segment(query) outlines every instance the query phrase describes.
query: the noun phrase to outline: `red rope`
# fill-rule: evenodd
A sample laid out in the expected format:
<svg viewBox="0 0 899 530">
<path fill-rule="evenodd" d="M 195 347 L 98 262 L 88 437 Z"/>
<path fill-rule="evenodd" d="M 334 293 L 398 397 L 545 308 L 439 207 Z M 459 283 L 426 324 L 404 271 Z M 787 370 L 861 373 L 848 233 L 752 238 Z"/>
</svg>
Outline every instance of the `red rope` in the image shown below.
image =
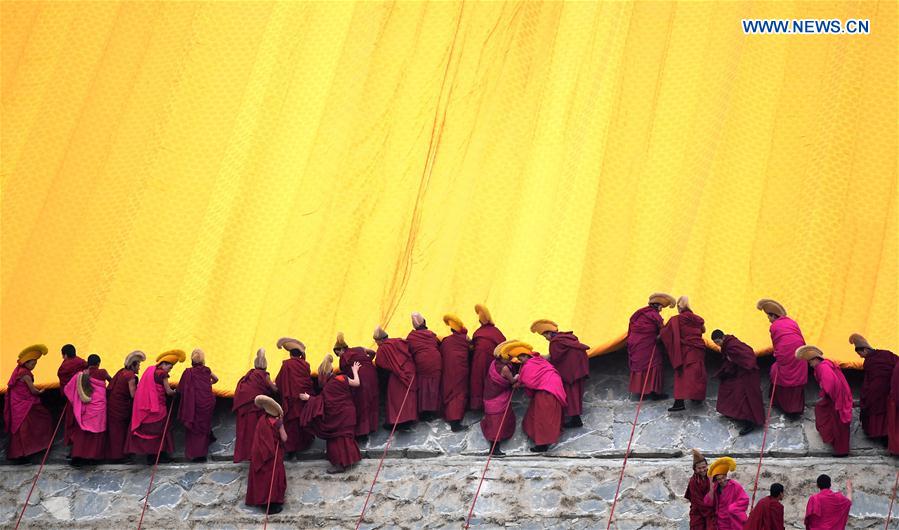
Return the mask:
<svg viewBox="0 0 899 530">
<path fill-rule="evenodd" d="M 24 505 L 15 525 L 15 529 L 17 530 L 23 517 L 28 505 L 28 503 L 40 476 L 60 426 L 65 415 L 65 412 L 68 406 L 68 401 L 66 401 L 63 408 L 58 421 L 54 430 L 47 448 L 45 451 L 41 461 L 39 469 L 33 481 Z"/>
<path fill-rule="evenodd" d="M 162 432 L 159 448 L 157 452 L 156 459 L 152 470 L 147 492 L 137 528 L 140 530 L 142 526 L 142 523 L 146 509 L 147 509 L 150 492 L 153 484 L 161 453 L 165 442 L 165 438 L 171 415 L 171 413 L 174 407 L 174 399 L 169 407 L 164 428 Z"/>
<path fill-rule="evenodd" d="M 653 370 L 651 365 L 656 349 L 655 344 L 648 362 L 649 367 L 643 381 L 641 392 L 636 411 L 632 429 L 624 457 L 616 490 L 613 500 L 607 525 L 607 530 L 611 529 L 611 523 L 613 518 L 616 505 L 628 459 L 631 446 L 645 393 L 646 387 L 648 383 L 649 377 Z"/>
<path fill-rule="evenodd" d="M 764 428 L 762 443 L 754 482 L 751 502 L 750 507 L 750 512 L 754 507 L 758 483 L 766 441 L 770 420 L 771 410 L 772 410 L 778 372 L 775 372 L 774 380 L 772 381 L 771 392 L 765 425 Z"/>
<path fill-rule="evenodd" d="M 889 508 L 888 513 L 886 519 L 885 530 L 889 530 L 889 525 L 891 518 L 892 511 L 897 491 L 899 488 L 899 471 L 896 472 L 896 478 L 893 489 Z"/>
<path fill-rule="evenodd" d="M 275 475 L 275 469 L 276 469 L 278 453 L 280 448 L 280 438 L 276 444 L 276 449 L 272 469 L 272 474 L 270 482 L 270 486 L 267 499 L 263 530 L 267 529 L 268 514 L 271 502 L 271 498 L 273 490 L 273 486 Z M 275 435 L 280 437 L 280 432 Z"/>
<path fill-rule="evenodd" d="M 470 520 L 478 498 L 481 487 L 483 483 L 496 446 L 497 441 L 495 438 L 491 447 L 484 469 L 474 496 L 468 516 L 465 525 L 465 529 L 469 528 Z M 513 397 L 514 389 L 506 404 L 498 429 L 496 438 L 498 439 L 499 431 L 502 427 Z"/>
<path fill-rule="evenodd" d="M 415 375 L 413 374 L 401 404 L 400 410 L 397 415 L 397 421 L 394 422 L 393 427 L 385 445 L 385 447 L 363 507 L 355 526 L 356 530 L 360 527 L 362 521 L 375 485 L 392 440 L 400 418 L 402 414 L 410 389 L 414 383 Z"/>
</svg>

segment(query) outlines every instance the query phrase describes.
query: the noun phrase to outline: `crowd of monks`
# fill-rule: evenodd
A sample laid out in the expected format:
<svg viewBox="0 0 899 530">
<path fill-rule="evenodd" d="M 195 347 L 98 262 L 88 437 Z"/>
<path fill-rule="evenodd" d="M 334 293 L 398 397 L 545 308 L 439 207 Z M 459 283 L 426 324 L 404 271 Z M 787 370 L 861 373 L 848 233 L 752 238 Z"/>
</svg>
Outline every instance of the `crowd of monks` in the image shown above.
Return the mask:
<svg viewBox="0 0 899 530">
<path fill-rule="evenodd" d="M 514 435 L 517 419 L 509 404 L 515 389 L 522 388 L 530 399 L 521 427 L 532 443 L 531 452 L 546 452 L 565 428 L 580 428 L 585 380 L 589 375 L 588 346 L 550 320 L 536 320 L 529 329 L 549 341 L 548 359 L 522 340 L 507 340 L 483 305 L 474 306 L 480 325 L 470 337 L 460 318 L 451 314 L 443 316 L 449 335 L 439 339 L 420 313 L 412 313 L 412 329 L 405 338 L 391 337 L 379 325 L 372 334 L 377 348 L 351 347 L 340 332 L 332 349 L 339 368 L 329 353 L 312 376 L 303 342 L 285 336 L 276 345 L 289 353 L 272 381 L 264 349 L 258 350 L 253 367 L 238 382 L 232 402 L 237 424 L 233 461 L 251 461 L 247 503 L 279 511 L 287 487 L 283 461 L 310 447 L 315 437 L 324 439 L 331 472 L 340 473 L 361 459 L 358 443 L 380 427 L 380 396 L 386 397 L 384 428 L 407 430 L 416 422 L 442 417 L 455 432 L 468 429 L 462 422 L 466 411 L 482 412 L 481 432 L 502 457 L 501 443 Z M 63 411 L 63 432 L 73 465 L 103 461 L 123 461 L 133 455 L 145 455 L 148 464 L 171 461 L 173 447 L 169 399 L 178 394 L 177 419 L 185 429 L 185 458 L 205 462 L 212 440 L 215 374 L 205 365 L 205 354 L 196 348 L 176 388 L 169 384 L 169 371 L 188 357 L 181 349 L 164 352 L 140 373 L 146 354 L 133 351 L 111 378 L 96 353 L 81 359 L 72 345 L 65 345 L 58 373 L 60 389 L 68 401 Z M 629 391 L 638 399 L 667 400 L 663 387 L 663 360 L 667 358 L 674 372 L 672 415 L 686 409 L 686 401 L 701 402 L 707 394 L 705 323 L 691 308 L 688 298 L 656 293 L 630 319 L 626 344 L 630 371 Z M 772 405 L 794 420 L 802 417 L 809 366 L 821 389 L 814 414 L 818 431 L 837 457 L 848 455 L 853 402 L 851 390 L 840 368 L 817 348 L 806 344 L 798 325 L 777 301 L 761 299 L 756 306 L 768 317 L 775 360 L 770 371 Z M 48 349 L 40 344 L 24 349 L 11 376 L 4 407 L 4 424 L 10 435 L 6 458 L 23 463 L 47 449 L 54 428 L 51 413 L 42 403 L 31 371 Z M 716 411 L 739 422 L 741 436 L 766 422 L 755 350 L 734 336 L 716 329 L 709 336 L 719 349 L 723 365 L 714 376 L 720 380 Z M 864 360 L 864 380 L 861 392 L 861 422 L 867 436 L 887 441 L 890 452 L 899 455 L 899 362 L 891 351 L 873 349 L 863 337 L 854 333 L 849 341 Z M 702 465 L 695 463 L 697 487 L 712 496 L 712 505 L 735 494 L 736 481 L 719 481 L 709 467 L 709 479 L 699 486 Z M 664 307 L 676 307 L 678 313 L 665 322 L 660 314 Z M 707 504 L 688 489 L 688 497 L 698 510 Z M 717 528 L 728 528 L 724 522 L 719 512 Z"/>
</svg>

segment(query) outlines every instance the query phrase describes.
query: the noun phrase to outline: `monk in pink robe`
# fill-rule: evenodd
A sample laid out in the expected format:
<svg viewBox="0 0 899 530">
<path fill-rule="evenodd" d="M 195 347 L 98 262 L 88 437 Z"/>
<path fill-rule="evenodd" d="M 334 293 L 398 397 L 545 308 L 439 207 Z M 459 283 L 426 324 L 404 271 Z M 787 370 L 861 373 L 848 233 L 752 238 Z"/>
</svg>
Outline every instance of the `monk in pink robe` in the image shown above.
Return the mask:
<svg viewBox="0 0 899 530">
<path fill-rule="evenodd" d="M 852 334 L 849 339 L 850 343 L 854 344 L 856 353 L 863 358 L 863 381 L 860 393 L 860 418 L 863 430 L 868 437 L 876 439 L 887 437 L 888 433 L 888 422 L 887 417 L 892 374 L 898 358 L 892 352 L 885 350 L 877 350 L 871 347 L 865 338 L 858 334 Z"/>
<path fill-rule="evenodd" d="M 61 348 L 62 360 L 57 372 L 61 392 L 75 375 L 87 368 L 87 364 L 85 360 L 77 355 L 76 348 L 71 344 L 66 344 Z M 70 406 L 66 406 L 63 413 L 64 417 L 63 422 L 63 441 L 66 446 L 72 446 L 72 433 L 75 427 L 75 420 Z"/>
<path fill-rule="evenodd" d="M 720 347 L 723 360 L 721 368 L 715 376 L 720 379 L 716 410 L 721 414 L 741 423 L 740 435 L 746 435 L 765 423 L 765 413 L 760 384 L 760 377 L 756 356 L 752 348 L 732 335 L 725 335 L 721 330 L 715 330 L 712 334 L 712 340 Z"/>
<path fill-rule="evenodd" d="M 469 366 L 470 343 L 467 334 L 467 330 L 459 318 L 454 315 L 445 315 L 444 320 L 451 328 L 451 333 L 440 342 L 440 354 L 443 362 L 442 375 L 442 405 L 444 419 L 450 424 L 452 432 L 461 432 L 468 428 L 462 424 L 468 402 Z"/>
<path fill-rule="evenodd" d="M 380 398 L 378 374 L 373 362 L 374 352 L 362 347 L 349 347 L 344 338 L 343 333 L 338 333 L 337 339 L 333 348 L 333 352 L 339 359 L 339 369 L 341 373 L 346 374 L 350 373 L 354 364 L 359 362 L 360 366 L 359 372 L 360 386 L 350 387 L 356 411 L 356 422 L 355 433 L 358 442 L 363 442 L 367 440 L 369 435 L 377 430 L 379 423 L 379 412 Z"/>
<path fill-rule="evenodd" d="M 469 389 L 469 410 L 482 410 L 484 406 L 484 394 L 488 371 L 494 358 L 493 354 L 496 346 L 506 340 L 505 336 L 495 325 L 489 312 L 485 306 L 477 303 L 475 310 L 479 317 L 480 327 L 472 334 L 472 354 Z"/>
<path fill-rule="evenodd" d="M 490 366 L 484 386 L 484 397 L 483 402 L 484 416 L 480 423 L 482 432 L 486 440 L 493 443 L 493 456 L 502 456 L 506 455 L 501 450 L 501 443 L 515 434 L 516 416 L 510 404 L 513 392 L 513 387 L 518 381 L 518 375 L 513 374 L 510 364 L 498 359 L 494 359 Z"/>
<path fill-rule="evenodd" d="M 390 431 L 396 423 L 398 429 L 408 430 L 418 417 L 416 382 L 416 367 L 406 342 L 401 339 L 389 338 L 386 332 L 379 325 L 373 336 L 378 346 L 375 361 L 378 368 L 387 371 L 389 375 L 387 387 L 387 423 L 383 427 Z"/>
<path fill-rule="evenodd" d="M 39 358 L 47 353 L 46 345 L 34 345 L 24 350 L 19 354 L 16 367 L 13 371 L 8 382 L 7 393 L 4 400 L 4 425 L 9 434 L 9 438 L 5 458 L 20 463 L 28 463 L 32 457 L 47 450 L 52 440 L 53 430 L 53 421 L 49 410 L 41 403 L 40 396 L 43 391 L 35 387 L 33 371 Z"/>
<path fill-rule="evenodd" d="M 439 341 L 436 335 L 427 328 L 426 322 L 420 313 L 413 313 L 412 317 L 413 329 L 406 338 L 410 354 L 415 363 L 418 412 L 422 421 L 429 421 L 438 415 L 442 408 L 441 384 L 442 378 L 442 361 L 439 349 Z"/>
<path fill-rule="evenodd" d="M 522 356 L 522 365 L 519 375 L 519 384 L 524 387 L 526 392 L 531 399 L 526 413 L 522 423 L 522 429 L 536 446 L 529 448 L 533 452 L 547 452 L 549 445 L 557 442 L 561 434 L 563 409 L 566 405 L 566 396 L 561 377 L 552 364 L 537 353 Z"/>
<path fill-rule="evenodd" d="M 681 296 L 677 302 L 679 314 L 671 317 L 666 325 L 660 330 L 660 339 L 664 346 L 674 371 L 674 404 L 668 411 L 673 412 L 685 410 L 684 400 L 689 399 L 700 403 L 706 398 L 707 375 L 705 365 L 705 343 L 702 336 L 705 331 L 704 320 L 692 311 L 686 296 Z"/>
<path fill-rule="evenodd" d="M 852 503 L 852 482 L 848 479 L 846 483 L 847 492 L 845 496 L 839 492 L 832 492 L 831 487 L 831 478 L 827 475 L 820 475 L 816 481 L 820 492 L 813 495 L 808 499 L 804 521 L 806 530 L 841 530 L 846 528 Z"/>
<path fill-rule="evenodd" d="M 796 351 L 796 357 L 806 361 L 813 368 L 815 377 L 820 387 L 819 398 L 815 406 L 815 419 L 816 427 L 824 442 L 832 445 L 834 456 L 848 456 L 850 449 L 850 430 L 853 402 L 851 390 L 845 377 L 840 369 L 833 361 L 823 358 L 823 352 L 816 347 L 807 345 L 800 348 Z"/>
<path fill-rule="evenodd" d="M 75 423 L 72 433 L 72 465 L 79 466 L 87 462 L 101 461 L 105 456 L 107 408 L 107 395 L 106 382 L 111 379 L 106 370 L 99 367 L 101 360 L 97 354 L 91 354 L 87 360 L 88 368 L 71 379 L 63 391 L 73 411 Z"/>
<path fill-rule="evenodd" d="M 146 368 L 139 381 L 135 395 L 129 434 L 126 444 L 126 453 L 146 455 L 146 465 L 154 465 L 158 453 L 160 463 L 168 463 L 173 461 L 170 454 L 174 449 L 170 419 L 168 414 L 167 397 L 172 397 L 176 394 L 169 382 L 169 374 L 175 363 L 183 362 L 187 356 L 180 350 L 171 350 L 158 356 L 155 364 Z"/>
<path fill-rule="evenodd" d="M 254 404 L 255 397 L 260 395 L 273 396 L 278 392 L 278 388 L 271 379 L 267 371 L 267 362 L 264 349 L 260 347 L 254 360 L 254 368 L 250 370 L 239 380 L 234 393 L 232 410 L 237 415 L 233 462 L 238 463 L 250 459 L 253 445 L 254 429 L 264 415 L 263 410 Z"/>
<path fill-rule="evenodd" d="M 706 494 L 704 501 L 706 505 L 712 507 L 715 513 L 717 530 L 743 530 L 744 525 L 748 518 L 746 512 L 749 505 L 749 498 L 741 484 L 735 480 L 728 477 L 728 472 L 735 470 L 736 465 L 731 457 L 723 457 L 715 460 L 709 468 L 708 474 L 712 480 L 709 493 Z"/>
<path fill-rule="evenodd" d="M 137 387 L 140 364 L 146 359 L 146 355 L 140 351 L 134 351 L 125 358 L 124 367 L 116 372 L 107 388 L 107 402 L 106 459 L 115 462 L 121 462 L 125 460 L 126 456 L 125 448 L 128 437 L 134 397 Z"/>
<path fill-rule="evenodd" d="M 662 369 L 662 358 L 664 354 L 664 348 L 658 341 L 660 332 L 664 323 L 660 313 L 663 307 L 673 307 L 675 303 L 674 297 L 663 293 L 655 293 L 650 297 L 649 305 L 636 311 L 630 318 L 626 343 L 627 347 L 630 372 L 629 392 L 638 396 L 645 394 L 649 399 L 656 400 L 667 399 L 667 395 L 662 393 L 663 376 Z"/>
<path fill-rule="evenodd" d="M 566 419 L 563 424 L 563 428 L 575 428 L 583 426 L 581 415 L 583 411 L 583 397 L 585 380 L 589 375 L 589 365 L 587 351 L 589 347 L 579 341 L 577 336 L 572 332 L 560 332 L 556 323 L 549 320 L 537 320 L 531 326 L 531 331 L 544 336 L 549 342 L 549 361 L 557 370 L 562 380 L 567 402 L 563 414 Z"/>
<path fill-rule="evenodd" d="M 791 419 L 796 420 L 800 418 L 804 409 L 804 391 L 808 376 L 808 369 L 807 364 L 795 358 L 795 351 L 806 343 L 797 323 L 786 315 L 786 310 L 780 304 L 772 300 L 763 299 L 758 302 L 757 307 L 765 312 L 771 324 L 769 330 L 773 346 L 775 361 L 770 370 L 770 378 L 774 387 L 773 405 L 777 407 Z"/>
<path fill-rule="evenodd" d="M 284 448 L 287 453 L 287 458 L 294 458 L 298 452 L 304 451 L 310 447 L 314 440 L 313 433 L 302 425 L 300 419 L 307 404 L 300 397 L 303 393 L 312 393 L 313 385 L 310 366 L 305 357 L 305 345 L 296 339 L 282 338 L 279 342 L 278 346 L 289 351 L 290 357 L 283 361 L 280 369 L 275 379 L 275 384 L 281 395 L 284 428 L 287 435 L 287 440 Z"/>
<path fill-rule="evenodd" d="M 331 355 L 326 355 L 318 370 L 319 385 L 322 390 L 318 396 L 312 396 L 305 392 L 299 397 L 307 402 L 301 417 L 301 423 L 320 438 L 326 440 L 326 456 L 332 466 L 326 471 L 331 474 L 344 472 L 348 468 L 362 459 L 355 437 L 355 406 L 350 389 L 360 386 L 359 370 L 362 364 L 354 363 L 351 367 L 352 377 L 335 374 L 333 370 L 333 359 Z"/>
<path fill-rule="evenodd" d="M 251 430 L 253 436 L 250 451 L 250 461 L 245 501 L 246 505 L 260 507 L 269 514 L 281 513 L 286 495 L 287 482 L 284 461 L 284 444 L 288 438 L 282 421 L 283 409 L 268 395 L 259 395 L 254 400 L 254 405 L 264 411 Z"/>
<path fill-rule="evenodd" d="M 899 455 L 899 362 L 894 367 L 891 379 L 891 388 L 888 401 L 887 417 L 888 439 L 888 451 L 894 455 Z"/>
<path fill-rule="evenodd" d="M 191 356 L 192 366 L 184 370 L 179 382 L 178 389 L 180 396 L 179 412 L 178 416 L 180 421 L 185 428 L 185 443 L 184 454 L 186 458 L 194 462 L 203 462 L 207 461 L 210 444 L 216 439 L 212 432 L 212 424 L 216 401 L 212 386 L 218 382 L 218 378 L 205 364 L 205 353 L 199 349 L 195 349 Z"/>
<path fill-rule="evenodd" d="M 697 449 L 693 449 L 693 472 L 683 497 L 690 502 L 689 517 L 689 530 L 715 530 L 715 513 L 714 508 L 705 504 L 705 497 L 710 492 L 711 482 L 707 476 L 708 464 L 705 458 Z"/>
</svg>

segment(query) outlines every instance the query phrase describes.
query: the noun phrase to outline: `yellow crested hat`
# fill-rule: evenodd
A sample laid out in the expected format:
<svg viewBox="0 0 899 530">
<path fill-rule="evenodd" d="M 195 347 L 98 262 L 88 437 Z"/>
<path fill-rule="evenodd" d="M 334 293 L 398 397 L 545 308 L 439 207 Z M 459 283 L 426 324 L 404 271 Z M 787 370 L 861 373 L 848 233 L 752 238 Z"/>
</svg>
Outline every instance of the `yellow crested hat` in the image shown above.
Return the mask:
<svg viewBox="0 0 899 530">
<path fill-rule="evenodd" d="M 479 321 L 482 325 L 484 324 L 493 323 L 492 317 L 488 309 L 482 304 L 476 304 L 474 309 L 478 317 Z"/>
<path fill-rule="evenodd" d="M 454 314 L 445 314 L 443 318 L 444 323 L 448 325 L 452 330 L 457 332 L 461 332 L 465 327 L 463 323 L 459 317 Z"/>
<path fill-rule="evenodd" d="M 269 416 L 279 417 L 283 415 L 283 408 L 272 398 L 265 395 L 259 395 L 254 398 L 255 406 L 265 411 Z"/>
<path fill-rule="evenodd" d="M 165 352 L 158 355 L 155 362 L 157 363 L 166 362 L 173 364 L 184 362 L 186 359 L 186 353 L 182 350 L 177 349 L 173 349 Z"/>
<path fill-rule="evenodd" d="M 536 355 L 533 351 L 533 346 L 517 339 L 511 339 L 497 345 L 494 351 L 494 356 L 504 361 L 516 364 L 521 363 L 520 355 Z"/>
<path fill-rule="evenodd" d="M 289 337 L 283 337 L 278 340 L 276 344 L 278 349 L 284 349 L 289 351 L 293 349 L 298 349 L 305 354 L 306 350 L 305 344 L 297 339 Z"/>
<path fill-rule="evenodd" d="M 135 350 L 127 355 L 124 362 L 124 366 L 127 367 L 131 365 L 135 362 L 144 362 L 146 359 L 146 354 L 139 350 Z"/>
<path fill-rule="evenodd" d="M 873 348 L 867 340 L 860 334 L 855 333 L 849 336 L 849 341 L 856 349 L 860 349 L 865 348 L 874 350 Z"/>
<path fill-rule="evenodd" d="M 558 330 L 558 325 L 554 322 L 550 320 L 545 319 L 541 319 L 533 322 L 530 327 L 530 331 L 537 334 L 542 334 L 548 331 L 557 332 Z"/>
<path fill-rule="evenodd" d="M 650 295 L 648 300 L 648 304 L 659 304 L 663 307 L 675 307 L 676 302 L 675 298 L 671 295 L 664 293 L 657 292 Z"/>
<path fill-rule="evenodd" d="M 725 456 L 717 459 L 708 467 L 708 476 L 712 478 L 717 475 L 726 474 L 735 471 L 736 467 L 736 463 L 733 458 Z"/>
<path fill-rule="evenodd" d="M 779 317 L 787 316 L 787 311 L 783 305 L 776 301 L 771 299 L 760 299 L 757 303 L 757 309 L 762 311 L 768 314 L 773 314 Z"/>
<path fill-rule="evenodd" d="M 42 344 L 35 344 L 23 349 L 18 355 L 18 364 L 22 364 L 31 360 L 36 360 L 48 353 L 48 347 Z"/>
<path fill-rule="evenodd" d="M 796 358 L 806 361 L 808 361 L 815 357 L 824 358 L 823 352 L 815 346 L 811 345 L 805 345 L 798 348 L 795 352 Z"/>
<path fill-rule="evenodd" d="M 205 364 L 205 353 L 199 348 L 195 348 L 191 354 L 191 360 L 192 364 Z"/>
</svg>

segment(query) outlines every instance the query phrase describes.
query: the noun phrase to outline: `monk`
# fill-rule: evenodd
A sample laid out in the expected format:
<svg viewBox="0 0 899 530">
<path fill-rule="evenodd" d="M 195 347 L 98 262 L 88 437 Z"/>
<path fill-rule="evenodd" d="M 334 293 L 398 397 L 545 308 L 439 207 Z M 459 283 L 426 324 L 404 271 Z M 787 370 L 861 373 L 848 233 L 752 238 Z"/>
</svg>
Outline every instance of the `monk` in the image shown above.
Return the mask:
<svg viewBox="0 0 899 530">
<path fill-rule="evenodd" d="M 181 396 L 179 410 L 179 419 L 185 428 L 185 457 L 193 462 L 206 462 L 210 444 L 216 440 L 212 432 L 212 423 L 216 400 L 211 386 L 218 382 L 218 378 L 205 364 L 205 353 L 199 349 L 194 349 L 191 355 L 192 366 L 184 370 L 179 382 L 178 391 Z"/>
<path fill-rule="evenodd" d="M 784 495 L 784 486 L 778 483 L 773 483 L 770 487 L 770 495 L 760 500 L 758 504 L 751 510 L 749 517 L 743 530 L 785 530 L 784 521 L 784 508 L 782 502 Z"/>
<path fill-rule="evenodd" d="M 845 377 L 840 369 L 833 361 L 824 359 L 822 351 L 815 346 L 807 345 L 796 350 L 796 358 L 807 362 L 813 368 L 815 377 L 820 387 L 819 398 L 815 406 L 815 419 L 816 427 L 824 442 L 832 445 L 833 455 L 840 457 L 848 456 L 850 449 L 850 430 L 853 402 L 851 390 Z"/>
<path fill-rule="evenodd" d="M 259 395 L 253 401 L 253 405 L 263 411 L 256 421 L 256 425 L 250 429 L 253 434 L 245 504 L 249 506 L 259 506 L 269 514 L 281 513 L 286 493 L 286 473 L 283 460 L 284 452 L 283 444 L 287 441 L 287 434 L 283 425 L 283 410 L 275 400 L 266 395 Z"/>
<path fill-rule="evenodd" d="M 6 458 L 20 464 L 29 463 L 34 456 L 47 450 L 52 440 L 53 432 L 53 421 L 49 410 L 41 403 L 40 396 L 43 391 L 35 387 L 33 371 L 39 358 L 49 353 L 45 345 L 39 344 L 25 348 L 19 353 L 16 367 L 9 378 L 7 393 L 4 400 L 4 425 L 9 434 Z"/>
<path fill-rule="evenodd" d="M 794 355 L 797 349 L 806 344 L 802 333 L 797 323 L 787 316 L 786 309 L 776 301 L 768 299 L 760 299 L 757 304 L 757 308 L 765 312 L 771 325 L 769 330 L 773 346 L 775 361 L 770 370 L 770 377 L 774 388 L 773 405 L 779 408 L 790 419 L 795 421 L 801 418 L 804 408 L 804 391 L 808 376 L 808 369 L 806 364 L 796 359 Z"/>
<path fill-rule="evenodd" d="M 531 346 L 520 341 L 512 340 L 499 345 L 501 355 L 509 357 L 521 357 L 522 365 L 519 374 L 519 383 L 530 397 L 530 403 L 522 423 L 522 429 L 535 444 L 529 451 L 538 453 L 547 452 L 549 445 L 557 443 L 562 429 L 562 415 L 567 400 L 562 380 L 557 370 L 545 359 L 535 352 Z"/>
<path fill-rule="evenodd" d="M 439 341 L 436 335 L 428 329 L 424 317 L 416 311 L 412 316 L 413 329 L 405 339 L 416 368 L 416 380 L 418 412 L 422 421 L 428 421 L 436 417 L 442 406 L 441 388 L 442 372 L 442 362 L 439 349 Z"/>
<path fill-rule="evenodd" d="M 538 320 L 532 323 L 530 330 L 543 336 L 549 341 L 549 361 L 557 370 L 562 380 L 566 396 L 566 405 L 563 413 L 566 419 L 563 424 L 563 428 L 575 428 L 583 426 L 581 415 L 583 411 L 583 399 L 585 380 L 589 377 L 588 346 L 580 342 L 573 332 L 560 332 L 556 323 L 550 320 Z"/>
<path fill-rule="evenodd" d="M 278 388 L 271 379 L 267 371 L 267 362 L 264 348 L 259 348 L 254 361 L 254 368 L 250 370 L 239 380 L 234 394 L 232 410 L 237 415 L 233 462 L 238 463 L 250 459 L 253 443 L 255 427 L 264 414 L 261 408 L 257 407 L 254 401 L 257 396 L 262 395 L 273 396 L 278 392 Z"/>
<path fill-rule="evenodd" d="M 689 399 L 700 404 L 706 398 L 707 375 L 705 365 L 705 343 L 702 336 L 705 331 L 704 320 L 690 309 L 688 297 L 681 295 L 676 304 L 679 314 L 671 317 L 666 325 L 660 330 L 660 338 L 665 347 L 674 371 L 674 404 L 667 411 L 674 412 L 685 410 L 685 400 Z"/>
<path fill-rule="evenodd" d="M 474 411 L 484 409 L 484 394 L 488 371 L 494 359 L 494 351 L 497 345 L 505 341 L 505 337 L 495 325 L 487 308 L 481 304 L 475 304 L 475 311 L 481 324 L 472 336 L 472 356 L 470 374 L 469 395 L 469 409 Z"/>
<path fill-rule="evenodd" d="M 387 389 L 387 423 L 383 426 L 387 430 L 391 430 L 394 425 L 401 430 L 409 430 L 418 417 L 416 382 L 416 367 L 406 342 L 401 339 L 390 338 L 380 325 L 374 331 L 373 337 L 378 347 L 376 355 L 376 361 L 378 368 L 386 370 L 389 374 Z"/>
<path fill-rule="evenodd" d="M 71 379 L 63 391 L 72 409 L 75 420 L 72 436 L 71 465 L 78 467 L 86 463 L 97 462 L 105 457 L 106 424 L 107 416 L 107 393 L 106 382 L 112 380 L 105 369 L 100 368 L 101 358 L 96 354 L 90 354 L 87 360 L 88 368 Z"/>
<path fill-rule="evenodd" d="M 279 349 L 286 349 L 289 353 L 289 358 L 283 361 L 280 369 L 275 379 L 275 384 L 281 395 L 284 428 L 287 433 L 287 440 L 284 448 L 287 454 L 287 458 L 295 458 L 298 452 L 304 451 L 309 448 L 314 440 L 313 434 L 307 429 L 301 425 L 300 418 L 306 403 L 299 398 L 301 394 L 311 392 L 313 387 L 310 367 L 306 359 L 306 348 L 304 344 L 295 338 L 283 337 L 276 342 Z"/>
<path fill-rule="evenodd" d="M 159 355 L 156 359 L 156 364 L 146 368 L 138 383 L 134 399 L 129 435 L 126 445 L 126 453 L 146 455 L 146 465 L 154 465 L 158 453 L 160 463 L 168 463 L 173 461 L 170 453 L 174 450 L 174 446 L 166 401 L 167 397 L 174 396 L 176 391 L 169 384 L 169 374 L 175 363 L 185 362 L 186 354 L 181 350 L 170 350 Z"/>
<path fill-rule="evenodd" d="M 712 480 L 710 484 L 710 491 L 705 495 L 704 503 L 714 509 L 717 530 L 742 530 L 747 518 L 746 511 L 749 504 L 749 498 L 741 484 L 735 480 L 728 477 L 728 473 L 736 470 L 736 462 L 730 457 L 720 457 L 709 466 L 708 475 Z"/>
<path fill-rule="evenodd" d="M 326 455 L 331 465 L 327 471 L 328 474 L 341 473 L 362 459 L 355 437 L 355 407 L 350 389 L 360 386 L 359 371 L 362 363 L 355 362 L 351 367 L 352 377 L 335 374 L 333 368 L 333 356 L 327 354 L 318 369 L 318 377 L 321 393 L 315 397 L 303 392 L 299 398 L 307 402 L 301 418 L 301 423 L 326 442 Z"/>
<path fill-rule="evenodd" d="M 707 461 L 699 450 L 693 448 L 692 453 L 693 462 L 692 466 L 693 472 L 684 495 L 690 504 L 689 516 L 690 520 L 689 526 L 690 530 L 715 530 L 715 512 L 713 508 L 705 504 L 705 497 L 709 492 L 711 484 L 707 475 L 708 467 Z"/>
<path fill-rule="evenodd" d="M 662 359 L 664 352 L 658 345 L 658 338 L 664 322 L 660 314 L 663 307 L 674 307 L 675 299 L 670 295 L 663 293 L 655 293 L 650 296 L 648 305 L 636 311 L 630 318 L 626 343 L 627 347 L 630 372 L 629 392 L 642 397 L 644 394 L 652 400 L 659 400 L 668 399 L 667 395 L 662 393 L 663 376 L 662 371 Z"/>
<path fill-rule="evenodd" d="M 863 381 L 860 394 L 860 418 L 863 430 L 868 437 L 876 439 L 886 438 L 888 434 L 888 427 L 887 416 L 892 374 L 899 358 L 890 351 L 873 349 L 865 338 L 859 334 L 852 334 L 849 338 L 849 342 L 854 345 L 856 353 L 864 359 L 863 366 Z"/>
<path fill-rule="evenodd" d="M 355 433 L 358 442 L 363 442 L 367 440 L 369 435 L 377 430 L 378 426 L 380 397 L 378 374 L 372 360 L 374 352 L 368 349 L 360 347 L 349 347 L 345 340 L 343 332 L 339 332 L 333 347 L 333 352 L 339 359 L 339 371 L 344 374 L 350 373 L 352 365 L 356 362 L 360 364 L 359 374 L 360 386 L 350 388 L 355 406 L 356 412 L 356 422 Z"/>
<path fill-rule="evenodd" d="M 741 426 L 739 433 L 742 437 L 765 423 L 765 414 L 760 384 L 760 377 L 756 356 L 752 348 L 732 335 L 726 335 L 720 330 L 714 330 L 711 338 L 721 349 L 723 363 L 715 377 L 720 379 L 716 410 L 721 414 L 737 421 Z"/>
<path fill-rule="evenodd" d="M 87 364 L 85 360 L 77 355 L 75 346 L 71 344 L 66 344 L 61 348 L 62 360 L 57 372 L 61 392 L 75 375 L 87 368 Z M 75 422 L 74 416 L 70 406 L 66 406 L 63 413 L 64 417 L 63 422 L 63 426 L 64 432 L 63 439 L 65 446 L 71 446 L 72 442 L 71 435 L 74 430 Z"/>
<path fill-rule="evenodd" d="M 846 481 L 846 495 L 831 490 L 831 478 L 825 474 L 821 474 L 816 481 L 819 493 L 812 495 L 808 500 L 804 521 L 806 530 L 831 530 L 844 529 L 847 524 L 852 502 L 853 489 L 851 480 Z"/>
<path fill-rule="evenodd" d="M 439 349 L 442 360 L 442 405 L 444 418 L 450 425 L 452 432 L 461 432 L 469 427 L 462 425 L 468 401 L 469 373 L 469 360 L 470 344 L 467 334 L 467 330 L 458 316 L 448 314 L 443 317 L 444 322 L 450 327 L 451 333 L 441 341 Z"/>
<path fill-rule="evenodd" d="M 492 443 L 493 456 L 506 456 L 501 449 L 502 442 L 512 437 L 515 433 L 516 421 L 516 416 L 510 404 L 512 397 L 514 385 L 518 384 L 518 375 L 513 373 L 512 364 L 520 365 L 521 360 L 516 357 L 508 360 L 498 356 L 491 363 L 485 383 L 483 400 L 484 416 L 480 423 L 482 432 L 486 440 Z"/>
<path fill-rule="evenodd" d="M 896 363 L 893 370 L 891 380 L 891 389 L 889 394 L 887 419 L 888 425 L 888 451 L 894 455 L 899 455 L 899 363 Z"/>
<path fill-rule="evenodd" d="M 146 360 L 146 355 L 140 351 L 135 351 L 126 356 L 123 367 L 116 372 L 107 388 L 107 403 L 106 458 L 113 462 L 123 462 L 126 458 L 125 448 L 128 437 L 135 393 L 137 388 L 140 363 Z"/>
</svg>

